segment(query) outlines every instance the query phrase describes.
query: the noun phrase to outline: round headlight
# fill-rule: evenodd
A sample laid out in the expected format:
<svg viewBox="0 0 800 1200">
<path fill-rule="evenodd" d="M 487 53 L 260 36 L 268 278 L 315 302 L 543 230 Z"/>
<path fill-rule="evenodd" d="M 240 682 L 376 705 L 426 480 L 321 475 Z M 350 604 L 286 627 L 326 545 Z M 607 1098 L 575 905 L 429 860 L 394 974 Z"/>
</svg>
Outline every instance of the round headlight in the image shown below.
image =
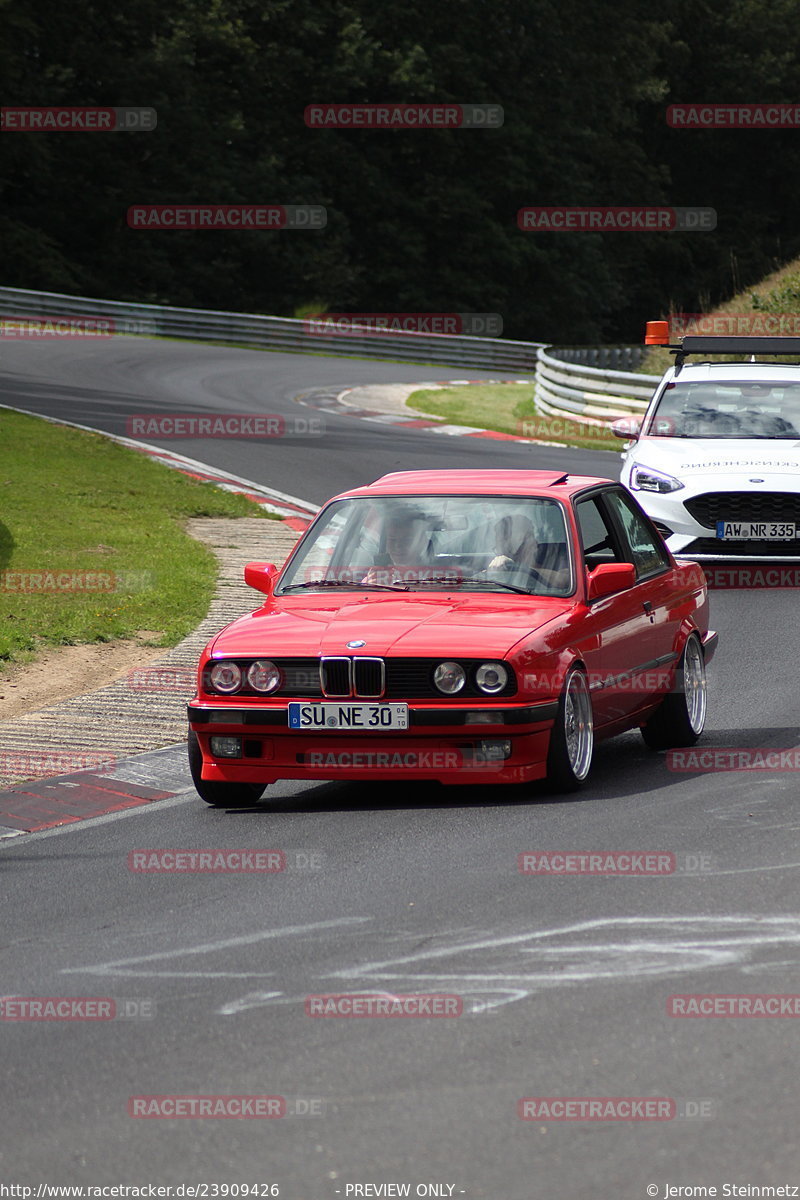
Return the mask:
<svg viewBox="0 0 800 1200">
<path fill-rule="evenodd" d="M 434 682 L 439 691 L 449 695 L 455 694 L 463 689 L 466 681 L 466 675 L 464 670 L 457 662 L 447 661 L 439 664 L 434 671 Z"/>
<path fill-rule="evenodd" d="M 225 661 L 215 662 L 211 668 L 209 676 L 213 689 L 219 693 L 230 694 L 239 690 L 242 684 L 242 672 L 235 662 Z"/>
<path fill-rule="evenodd" d="M 483 664 L 476 670 L 476 684 L 481 691 L 488 694 L 494 694 L 503 690 L 508 680 L 508 672 L 505 666 L 499 662 L 488 662 Z"/>
<path fill-rule="evenodd" d="M 280 685 L 282 678 L 279 668 L 269 660 L 259 660 L 251 664 L 247 672 L 247 681 L 250 687 L 262 693 L 268 693 L 276 691 Z"/>
</svg>

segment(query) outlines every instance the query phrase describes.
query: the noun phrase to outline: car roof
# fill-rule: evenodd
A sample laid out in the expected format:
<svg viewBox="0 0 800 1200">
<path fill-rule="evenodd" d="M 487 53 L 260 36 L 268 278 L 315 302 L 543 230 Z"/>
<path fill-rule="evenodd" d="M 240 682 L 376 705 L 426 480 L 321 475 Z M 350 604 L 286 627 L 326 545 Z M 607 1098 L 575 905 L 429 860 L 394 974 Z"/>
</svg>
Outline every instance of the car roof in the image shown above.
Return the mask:
<svg viewBox="0 0 800 1200">
<path fill-rule="evenodd" d="M 731 381 L 749 380 L 769 382 L 787 381 L 800 382 L 800 364 L 794 363 L 788 364 L 756 362 L 726 363 L 685 363 L 676 376 L 674 368 L 670 368 L 665 375 L 670 381 L 683 382 L 699 382 L 712 380 Z"/>
<path fill-rule="evenodd" d="M 592 485 L 616 482 L 606 478 L 580 475 L 550 470 L 488 469 L 446 469 L 396 472 L 382 476 L 371 484 L 342 493 L 337 499 L 345 497 L 374 497 L 380 495 L 464 495 L 475 494 L 498 495 L 546 496 L 563 500 Z"/>
</svg>

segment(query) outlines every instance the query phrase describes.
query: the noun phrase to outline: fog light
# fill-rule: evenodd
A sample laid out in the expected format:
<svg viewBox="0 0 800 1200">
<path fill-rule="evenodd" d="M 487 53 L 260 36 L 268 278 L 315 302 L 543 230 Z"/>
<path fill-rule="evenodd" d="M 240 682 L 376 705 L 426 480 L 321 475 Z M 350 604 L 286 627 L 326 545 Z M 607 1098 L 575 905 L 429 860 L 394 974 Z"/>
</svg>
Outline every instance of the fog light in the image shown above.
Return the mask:
<svg viewBox="0 0 800 1200">
<path fill-rule="evenodd" d="M 215 735 L 210 737 L 210 742 L 212 755 L 216 757 L 237 758 L 241 757 L 241 739 L 237 737 Z"/>
<path fill-rule="evenodd" d="M 486 762 L 494 762 L 506 760 L 512 755 L 512 744 L 511 739 L 484 739 L 477 743 L 476 750 L 476 755 L 481 756 Z"/>
</svg>

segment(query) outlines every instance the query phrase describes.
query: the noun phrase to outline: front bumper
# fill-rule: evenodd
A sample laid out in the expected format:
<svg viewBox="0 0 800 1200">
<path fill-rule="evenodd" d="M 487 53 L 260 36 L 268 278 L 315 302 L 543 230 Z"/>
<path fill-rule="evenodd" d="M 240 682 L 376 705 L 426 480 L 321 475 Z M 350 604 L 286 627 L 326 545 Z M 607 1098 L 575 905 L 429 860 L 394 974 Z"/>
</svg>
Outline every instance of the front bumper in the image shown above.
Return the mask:
<svg viewBox="0 0 800 1200">
<path fill-rule="evenodd" d="M 705 476 L 701 481 L 692 480 L 678 492 L 662 494 L 636 490 L 631 493 L 657 526 L 666 528 L 671 531 L 665 538 L 667 547 L 674 556 L 699 561 L 750 562 L 767 560 L 771 562 L 800 562 L 800 541 L 731 541 L 716 538 L 714 528 L 697 520 L 686 507 L 686 502 L 711 493 L 721 497 L 728 493 L 741 493 L 744 489 L 741 480 L 723 484 Z M 761 492 L 754 491 L 754 508 L 760 495 L 770 495 L 762 488 Z M 727 519 L 721 510 L 719 519 Z M 752 520 L 759 520 L 760 516 L 754 515 Z"/>
<path fill-rule="evenodd" d="M 262 783 L 266 785 L 280 779 L 331 780 L 429 780 L 445 784 L 518 783 L 544 778 L 550 733 L 557 711 L 557 700 L 527 704 L 507 702 L 490 707 L 479 704 L 439 705 L 409 704 L 410 729 L 399 733 L 358 734 L 354 732 L 289 730 L 287 721 L 288 698 L 277 704 L 229 704 L 199 699 L 188 706 L 189 723 L 199 742 L 203 757 L 202 778 L 210 781 Z M 240 758 L 215 757 L 211 752 L 211 736 L 219 734 L 240 738 L 242 753 Z M 488 756 L 481 744 L 506 742 L 510 751 L 501 761 Z"/>
</svg>

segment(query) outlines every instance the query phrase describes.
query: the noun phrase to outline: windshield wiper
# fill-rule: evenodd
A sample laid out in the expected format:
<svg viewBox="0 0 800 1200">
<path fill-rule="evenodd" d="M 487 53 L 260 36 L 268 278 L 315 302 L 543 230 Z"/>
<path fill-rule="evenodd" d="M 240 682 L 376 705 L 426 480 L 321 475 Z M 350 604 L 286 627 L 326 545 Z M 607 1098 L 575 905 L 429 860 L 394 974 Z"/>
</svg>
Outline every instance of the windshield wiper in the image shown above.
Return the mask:
<svg viewBox="0 0 800 1200">
<path fill-rule="evenodd" d="M 400 591 L 408 591 L 408 586 L 382 584 L 371 582 L 362 582 L 326 579 L 315 581 L 310 581 L 289 585 L 281 589 L 282 593 L 292 590 L 331 587 L 344 587 L 360 589 L 370 589 Z"/>
<path fill-rule="evenodd" d="M 528 595 L 534 594 L 527 589 L 502 581 L 478 577 L 466 577 L 443 576 L 439 577 L 430 577 L 416 581 L 414 586 L 419 586 L 432 583 L 437 584 L 443 584 L 449 587 L 456 587 L 463 583 L 477 583 L 505 589 L 519 594 Z"/>
</svg>

